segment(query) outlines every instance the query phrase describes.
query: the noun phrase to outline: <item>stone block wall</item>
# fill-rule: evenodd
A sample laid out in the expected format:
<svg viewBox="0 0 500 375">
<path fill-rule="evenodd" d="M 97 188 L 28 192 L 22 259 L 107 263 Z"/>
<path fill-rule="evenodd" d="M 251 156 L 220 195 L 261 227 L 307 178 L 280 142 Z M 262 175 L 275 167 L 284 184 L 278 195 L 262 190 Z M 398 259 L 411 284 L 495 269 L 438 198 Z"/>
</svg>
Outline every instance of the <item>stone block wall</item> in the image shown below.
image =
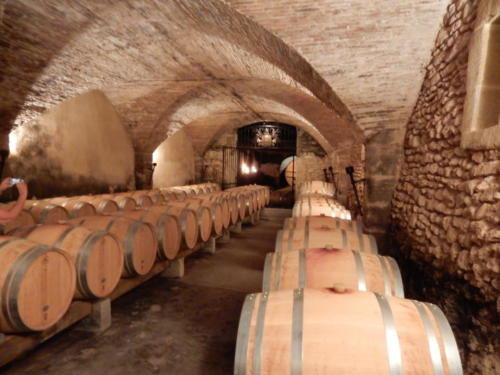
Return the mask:
<svg viewBox="0 0 500 375">
<path fill-rule="evenodd" d="M 407 126 L 400 177 L 392 201 L 392 248 L 402 267 L 409 297 L 433 301 L 443 309 L 451 322 L 460 347 L 466 374 L 498 374 L 499 369 L 498 315 L 500 308 L 499 290 L 500 226 L 500 149 L 467 150 L 461 147 L 462 120 L 466 90 L 469 44 L 473 30 L 491 15 L 487 10 L 496 1 L 453 0 L 449 6 L 439 33 L 418 99 Z"/>
</svg>

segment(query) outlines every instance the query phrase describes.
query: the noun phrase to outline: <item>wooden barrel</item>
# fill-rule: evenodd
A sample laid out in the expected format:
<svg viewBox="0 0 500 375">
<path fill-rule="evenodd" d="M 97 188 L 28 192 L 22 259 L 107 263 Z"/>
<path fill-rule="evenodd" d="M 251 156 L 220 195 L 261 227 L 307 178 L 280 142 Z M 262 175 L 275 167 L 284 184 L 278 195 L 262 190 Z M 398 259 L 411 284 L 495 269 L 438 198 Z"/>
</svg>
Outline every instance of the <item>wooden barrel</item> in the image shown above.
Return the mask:
<svg viewBox="0 0 500 375">
<path fill-rule="evenodd" d="M 220 210 L 222 229 L 226 229 L 230 226 L 231 222 L 230 203 L 228 197 L 221 195 L 214 194 L 206 194 L 199 197 L 201 198 L 217 204 L 220 206 Z M 215 226 L 217 224 L 214 224 L 214 228 Z"/>
<path fill-rule="evenodd" d="M 351 289 L 362 291 L 370 291 L 404 298 L 403 284 L 399 268 L 394 258 L 348 250 L 335 249 L 329 250 L 320 248 L 278 253 L 270 253 L 266 255 L 263 280 L 263 291 L 269 291 L 302 288 L 323 288 L 330 287 L 336 284 L 342 284 Z"/>
<path fill-rule="evenodd" d="M 346 220 L 324 216 L 306 216 L 302 217 L 290 218 L 285 219 L 283 229 L 293 229 L 304 230 L 306 226 L 310 229 L 324 229 L 328 230 L 343 229 L 347 231 L 363 232 L 363 226 L 362 221 L 352 220 Z"/>
<path fill-rule="evenodd" d="M 69 218 L 75 218 L 87 216 L 91 216 L 96 215 L 97 212 L 93 205 L 90 204 L 90 203 L 79 200 L 73 199 L 69 197 L 62 197 L 60 198 L 52 198 L 48 200 L 52 203 L 60 205 L 66 209 L 69 214 Z"/>
<path fill-rule="evenodd" d="M 197 219 L 199 240 L 201 242 L 205 242 L 209 240 L 211 236 L 212 232 L 212 218 L 211 213 L 209 208 L 203 205 L 203 202 L 197 199 L 189 199 L 179 202 L 173 202 L 168 204 L 184 208 L 185 209 L 192 210 L 195 214 Z"/>
<path fill-rule="evenodd" d="M 36 223 L 47 224 L 54 224 L 68 219 L 69 215 L 68 211 L 63 207 L 43 200 L 35 201 L 31 200 L 27 200 L 25 204 L 25 208 L 30 212 Z"/>
<path fill-rule="evenodd" d="M 221 205 L 222 215 L 222 220 L 223 228 L 227 229 L 231 224 L 235 224 L 239 218 L 237 205 L 235 199 L 229 195 L 221 192 L 214 192 L 216 193 L 211 193 L 200 196 L 200 198 L 207 199 L 213 202 L 217 202 Z"/>
<path fill-rule="evenodd" d="M 171 260 L 175 258 L 180 250 L 182 238 L 182 232 L 177 217 L 164 212 L 145 209 L 136 209 L 138 210 L 125 211 L 115 214 L 118 215 L 122 215 L 133 219 L 146 222 L 150 224 L 154 227 L 158 243 L 158 259 L 163 260 L 169 259 Z"/>
<path fill-rule="evenodd" d="M 149 207 L 153 205 L 153 201 L 151 197 L 147 194 L 134 194 L 133 197 L 137 203 L 137 206 L 141 208 L 145 208 Z"/>
<path fill-rule="evenodd" d="M 177 218 L 179 225 L 181 229 L 182 236 L 182 240 L 181 249 L 185 248 L 190 249 L 194 248 L 198 242 L 199 231 L 198 224 L 198 220 L 194 211 L 186 209 L 178 206 L 169 204 L 165 205 L 154 206 L 148 207 L 147 210 L 163 213 L 169 214 Z"/>
<path fill-rule="evenodd" d="M 36 224 L 36 223 L 33 217 L 27 209 L 22 209 L 17 217 L 5 224 L 0 225 L 1 231 L 0 233 L 6 234 L 18 227 L 29 226 Z M 4 204 L 0 204 L 1 209 L 10 209 L 16 202 L 11 202 Z"/>
<path fill-rule="evenodd" d="M 211 216 L 212 226 L 212 233 L 217 236 L 221 235 L 223 231 L 224 227 L 223 220 L 223 209 L 221 204 L 217 202 L 207 199 L 197 198 L 193 198 L 199 200 L 201 205 L 208 208 Z"/>
<path fill-rule="evenodd" d="M 113 200 L 108 198 L 104 198 L 100 196 L 80 196 L 74 198 L 77 200 L 87 202 L 93 205 L 97 212 L 98 213 L 104 215 L 116 212 L 120 210 L 118 204 Z"/>
<path fill-rule="evenodd" d="M 284 172 L 285 178 L 285 179 L 290 186 L 296 185 L 297 171 L 298 164 L 297 162 L 296 164 L 295 159 L 293 161 L 289 163 Z"/>
<path fill-rule="evenodd" d="M 234 375 L 340 374 L 361 375 L 403 374 L 408 375 L 463 375 L 461 361 L 452 330 L 445 316 L 436 305 L 374 293 L 347 291 L 339 294 L 339 289 L 299 289 L 247 295 L 241 313 L 237 338 Z"/>
<path fill-rule="evenodd" d="M 378 253 L 377 243 L 374 236 L 356 232 L 347 231 L 343 229 L 328 230 L 322 229 L 316 229 L 308 230 L 307 227 L 303 230 L 294 229 L 288 230 L 286 229 L 278 231 L 276 241 L 275 251 L 281 252 L 294 251 L 302 249 L 315 248 L 334 248 L 352 250 L 376 254 Z"/>
<path fill-rule="evenodd" d="M 117 203 L 120 210 L 123 211 L 128 210 L 132 210 L 136 208 L 138 204 L 134 198 L 130 196 L 118 195 L 114 196 L 110 196 L 109 199 L 111 199 Z"/>
<path fill-rule="evenodd" d="M 146 192 L 149 197 L 151 198 L 153 205 L 158 205 L 166 203 L 167 201 L 160 191 L 156 190 L 152 190 Z"/>
<path fill-rule="evenodd" d="M 84 299 L 105 298 L 114 290 L 120 279 L 123 268 L 123 254 L 117 239 L 105 231 L 93 231 L 80 226 L 53 224 L 19 228 L 9 234 L 39 243 L 59 248 L 69 254 L 76 269 L 77 280 L 75 294 L 75 298 Z"/>
<path fill-rule="evenodd" d="M 166 203 L 174 201 L 177 201 L 178 199 L 177 194 L 176 196 L 175 192 L 165 190 L 161 190 L 161 193 Z"/>
<path fill-rule="evenodd" d="M 299 191 L 300 195 L 317 194 L 328 196 L 332 197 L 335 192 L 334 186 L 332 183 L 316 180 L 313 181 L 307 181 L 301 184 Z"/>
<path fill-rule="evenodd" d="M 81 225 L 92 230 L 104 230 L 109 232 L 115 236 L 120 244 L 124 257 L 124 264 L 122 276 L 129 277 L 147 274 L 153 266 L 156 259 L 157 249 L 157 241 L 154 229 L 150 224 L 120 216 L 103 215 L 101 216 L 94 216 L 70 220 L 68 223 L 76 225 Z"/>
<path fill-rule="evenodd" d="M 347 220 L 351 220 L 351 215 L 349 211 L 332 199 L 306 196 L 305 198 L 297 200 L 294 205 L 292 212 L 293 217 L 308 216 L 327 216 L 334 217 Z"/>
<path fill-rule="evenodd" d="M 23 239 L 9 236 L 0 236 L 0 288 L 1 292 L 0 305 L 0 332 L 9 333 L 37 331 L 42 331 L 52 326 L 60 320 L 67 310 L 71 302 L 75 289 L 75 270 L 69 255 L 62 250 Z"/>
</svg>

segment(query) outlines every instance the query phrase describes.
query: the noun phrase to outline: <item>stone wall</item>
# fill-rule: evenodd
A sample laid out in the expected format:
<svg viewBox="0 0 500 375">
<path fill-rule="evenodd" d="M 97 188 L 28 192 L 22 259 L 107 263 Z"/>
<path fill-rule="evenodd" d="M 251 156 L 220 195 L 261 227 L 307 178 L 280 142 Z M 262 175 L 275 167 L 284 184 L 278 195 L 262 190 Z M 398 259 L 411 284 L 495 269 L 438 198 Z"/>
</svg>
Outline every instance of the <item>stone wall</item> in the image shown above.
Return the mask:
<svg viewBox="0 0 500 375">
<path fill-rule="evenodd" d="M 416 106 L 407 125 L 401 174 L 392 202 L 392 247 L 406 277 L 406 285 L 410 297 L 433 301 L 442 307 L 452 324 L 460 346 L 466 374 L 497 374 L 500 369 L 498 365 L 498 310 L 500 306 L 499 292 L 500 224 L 500 149 L 471 150 L 460 148 L 462 119 L 466 90 L 469 43 L 473 29 L 490 17 L 495 1 L 453 0 L 449 6 L 436 42 Z M 497 3 L 496 13 L 500 10 Z"/>
<path fill-rule="evenodd" d="M 39 198 L 54 196 L 106 192 L 110 189 L 119 190 L 134 188 L 134 152 L 130 136 L 124 128 L 111 103 L 101 91 L 94 90 L 65 101 L 53 107 L 37 118 L 24 126 L 17 128 L 10 134 L 11 144 L 10 156 L 8 160 L 6 174 L 24 178 L 28 183 L 31 196 Z"/>
</svg>

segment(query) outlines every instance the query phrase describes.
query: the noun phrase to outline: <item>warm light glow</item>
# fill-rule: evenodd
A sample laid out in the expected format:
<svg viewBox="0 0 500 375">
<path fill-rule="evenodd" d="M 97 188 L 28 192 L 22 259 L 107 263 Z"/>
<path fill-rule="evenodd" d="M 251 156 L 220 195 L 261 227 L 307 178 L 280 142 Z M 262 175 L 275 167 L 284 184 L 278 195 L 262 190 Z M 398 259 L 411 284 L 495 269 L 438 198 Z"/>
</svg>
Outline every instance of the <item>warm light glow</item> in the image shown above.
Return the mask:
<svg viewBox="0 0 500 375">
<path fill-rule="evenodd" d="M 250 173 L 250 169 L 248 165 L 244 162 L 243 162 L 241 166 L 241 170 L 242 174 L 248 174 Z"/>
<path fill-rule="evenodd" d="M 9 134 L 9 150 L 11 154 L 13 154 L 17 153 L 18 135 L 16 131 L 14 130 L 12 130 Z"/>
<path fill-rule="evenodd" d="M 257 173 L 257 168 L 254 164 L 251 168 L 251 172 L 253 173 Z"/>
<path fill-rule="evenodd" d="M 158 162 L 159 154 L 159 148 L 157 148 L 152 154 L 152 163 L 156 163 Z"/>
</svg>

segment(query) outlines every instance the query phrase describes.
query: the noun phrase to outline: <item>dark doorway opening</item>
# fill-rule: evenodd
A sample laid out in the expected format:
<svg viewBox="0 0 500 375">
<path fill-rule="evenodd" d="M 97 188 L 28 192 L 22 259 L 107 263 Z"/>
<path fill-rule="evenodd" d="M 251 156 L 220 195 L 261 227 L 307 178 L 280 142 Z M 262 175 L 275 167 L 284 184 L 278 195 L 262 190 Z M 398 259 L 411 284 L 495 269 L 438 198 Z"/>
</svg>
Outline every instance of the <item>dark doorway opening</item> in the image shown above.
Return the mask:
<svg viewBox="0 0 500 375">
<path fill-rule="evenodd" d="M 286 124 L 274 122 L 259 122 L 238 129 L 237 151 L 238 155 L 238 167 L 236 182 L 238 186 L 250 184 L 265 185 L 271 187 L 271 200 L 270 205 L 274 207 L 292 207 L 294 202 L 295 179 L 290 177 L 290 170 L 280 169 L 284 160 L 296 155 L 297 131 L 295 127 Z"/>
</svg>

